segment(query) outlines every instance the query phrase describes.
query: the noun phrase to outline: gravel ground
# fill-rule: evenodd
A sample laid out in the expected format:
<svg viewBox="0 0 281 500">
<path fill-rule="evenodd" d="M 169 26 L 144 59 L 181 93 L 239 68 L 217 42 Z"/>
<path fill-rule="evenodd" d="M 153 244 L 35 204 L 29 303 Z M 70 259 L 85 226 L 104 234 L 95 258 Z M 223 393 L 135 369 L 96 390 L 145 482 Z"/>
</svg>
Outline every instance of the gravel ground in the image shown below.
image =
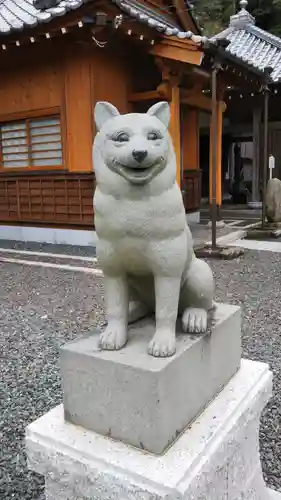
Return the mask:
<svg viewBox="0 0 281 500">
<path fill-rule="evenodd" d="M 274 383 L 273 396 L 266 408 L 262 417 L 260 432 L 261 455 L 263 470 L 266 482 L 272 488 L 281 491 L 281 434 L 280 430 L 281 424 L 281 331 L 280 327 L 281 319 L 280 303 L 281 285 L 281 254 L 263 251 L 259 252 L 247 251 L 241 259 L 230 261 L 216 261 L 210 262 L 216 276 L 217 292 L 217 300 L 234 304 L 241 305 L 243 312 L 243 357 L 253 360 L 267 362 L 272 370 Z"/>
<path fill-rule="evenodd" d="M 95 247 L 91 246 L 79 246 L 54 244 L 42 243 L 36 243 L 32 242 L 28 243 L 24 242 L 8 240 L 0 240 L 0 248 L 14 249 L 21 250 L 26 250 L 48 252 L 56 254 L 67 254 L 71 255 L 92 256 L 96 256 L 96 251 Z"/>
<path fill-rule="evenodd" d="M 1 436 L 0 459 L 0 499 L 37 500 L 43 489 L 42 479 L 26 470 L 23 449 L 24 428 L 27 424 L 61 402 L 61 392 L 57 360 L 59 345 L 89 331 L 93 327 L 104 322 L 101 288 L 101 281 L 87 274 L 17 265 L 7 264 L 1 265 L 0 324 L 1 379 L 4 383 L 1 390 L 4 394 L 0 395 L 1 407 L 0 414 Z"/>
<path fill-rule="evenodd" d="M 89 331 L 93 327 L 104 324 L 102 288 L 101 279 L 85 274 L 44 268 L 34 268 L 12 264 L 0 264 L 1 274 L 0 309 L 0 322 L 1 378 L 4 382 L 2 387 L 0 419 L 1 430 L 0 469 L 0 498 L 20 500 L 44 500 L 42 478 L 26 470 L 23 448 L 24 430 L 27 424 L 61 402 L 61 394 L 58 367 L 58 348 L 63 343 Z M 279 430 L 281 419 L 281 371 L 280 302 L 281 255 L 270 252 L 247 252 L 241 260 L 231 261 L 210 261 L 217 283 L 217 300 L 241 305 L 244 313 L 243 330 L 244 357 L 269 363 L 274 374 L 274 395 L 263 416 L 261 428 L 261 454 L 264 473 L 268 484 L 273 488 L 281 490 L 281 453 L 281 434 Z"/>
</svg>

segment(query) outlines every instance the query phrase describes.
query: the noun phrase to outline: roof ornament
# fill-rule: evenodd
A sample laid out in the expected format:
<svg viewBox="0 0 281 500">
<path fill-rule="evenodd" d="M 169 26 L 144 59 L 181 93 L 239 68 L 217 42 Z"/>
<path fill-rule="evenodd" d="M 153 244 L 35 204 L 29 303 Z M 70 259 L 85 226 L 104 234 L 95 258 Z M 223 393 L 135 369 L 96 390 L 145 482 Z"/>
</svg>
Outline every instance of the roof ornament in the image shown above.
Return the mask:
<svg viewBox="0 0 281 500">
<path fill-rule="evenodd" d="M 248 4 L 248 0 L 240 0 L 239 4 L 241 8 L 242 11 L 244 9 L 245 11 Z"/>
<path fill-rule="evenodd" d="M 240 0 L 239 4 L 241 9 L 238 13 L 230 17 L 230 21 L 229 26 L 234 27 L 237 29 L 243 29 L 245 26 L 250 25 L 254 25 L 255 23 L 255 18 L 247 11 L 248 1 L 249 0 Z"/>
</svg>

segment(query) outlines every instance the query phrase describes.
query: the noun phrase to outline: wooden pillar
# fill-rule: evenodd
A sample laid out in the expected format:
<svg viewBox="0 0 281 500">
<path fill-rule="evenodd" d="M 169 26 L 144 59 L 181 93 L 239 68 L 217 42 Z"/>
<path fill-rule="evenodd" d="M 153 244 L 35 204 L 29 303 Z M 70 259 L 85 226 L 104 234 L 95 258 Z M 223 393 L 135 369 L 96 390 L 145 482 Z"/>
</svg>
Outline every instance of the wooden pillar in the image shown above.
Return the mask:
<svg viewBox="0 0 281 500">
<path fill-rule="evenodd" d="M 171 90 L 171 95 L 170 110 L 171 114 L 170 125 L 169 131 L 172 139 L 176 156 L 177 171 L 176 172 L 176 181 L 181 188 L 181 142 L 180 111 L 180 90 L 178 86 L 173 86 Z"/>
<path fill-rule="evenodd" d="M 216 164 L 214 167 L 216 170 L 216 203 L 217 207 L 220 207 L 222 203 L 222 139 L 223 111 L 225 107 L 224 103 L 220 100 L 217 104 L 217 123 L 215 124 L 216 128 Z M 212 174 L 213 170 L 212 159 L 212 130 L 213 124 L 211 120 L 210 131 L 210 136 L 209 175 L 209 198 L 211 203 L 212 197 Z"/>
<path fill-rule="evenodd" d="M 261 107 L 255 107 L 253 111 L 253 166 L 252 177 L 252 202 L 255 203 L 260 202 L 260 142 L 261 120 Z"/>
<path fill-rule="evenodd" d="M 217 196 L 216 200 L 218 206 L 222 206 L 222 143 L 223 121 L 223 112 L 222 110 L 223 104 L 220 100 L 218 103 L 217 116 L 217 163 L 216 167 L 217 191 Z"/>
</svg>

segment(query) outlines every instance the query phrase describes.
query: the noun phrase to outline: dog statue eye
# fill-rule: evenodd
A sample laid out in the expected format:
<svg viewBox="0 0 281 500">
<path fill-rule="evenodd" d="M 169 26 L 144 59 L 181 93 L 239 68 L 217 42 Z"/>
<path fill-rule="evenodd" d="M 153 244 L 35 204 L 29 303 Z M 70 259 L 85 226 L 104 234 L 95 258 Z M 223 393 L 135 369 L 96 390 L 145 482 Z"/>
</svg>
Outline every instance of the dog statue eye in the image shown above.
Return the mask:
<svg viewBox="0 0 281 500">
<path fill-rule="evenodd" d="M 120 132 L 120 133 L 116 135 L 113 139 L 114 141 L 119 142 L 128 142 L 129 140 L 129 136 L 128 134 L 124 132 Z"/>
<path fill-rule="evenodd" d="M 154 141 L 162 138 L 163 137 L 159 134 L 155 132 L 150 132 L 147 134 L 147 138 L 148 140 L 152 140 Z"/>
</svg>

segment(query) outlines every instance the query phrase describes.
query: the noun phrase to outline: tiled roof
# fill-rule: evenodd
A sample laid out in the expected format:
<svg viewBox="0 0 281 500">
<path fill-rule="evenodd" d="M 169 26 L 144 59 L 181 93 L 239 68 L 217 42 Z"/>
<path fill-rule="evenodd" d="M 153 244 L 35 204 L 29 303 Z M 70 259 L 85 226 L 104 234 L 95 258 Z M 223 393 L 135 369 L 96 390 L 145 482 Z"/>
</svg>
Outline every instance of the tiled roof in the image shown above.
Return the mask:
<svg viewBox="0 0 281 500">
<path fill-rule="evenodd" d="M 255 26 L 255 20 L 246 9 L 247 4 L 247 0 L 240 0 L 241 10 L 235 15 L 231 17 L 229 27 L 211 39 L 214 40 L 221 38 L 225 38 L 230 41 L 226 51 L 250 66 L 262 72 L 267 67 L 272 67 L 273 71 L 270 76 L 273 82 L 281 81 L 281 38 L 271 34 Z"/>
<path fill-rule="evenodd" d="M 152 28 L 154 28 L 158 31 L 168 36 L 175 36 L 181 39 L 190 39 L 196 43 L 203 43 L 208 39 L 205 37 L 200 35 L 196 35 L 191 31 L 184 32 L 174 23 L 169 21 L 163 16 L 154 11 L 148 7 L 141 4 L 134 0 L 113 0 L 113 2 L 117 4 L 121 10 L 127 13 L 132 17 Z"/>
<path fill-rule="evenodd" d="M 64 15 L 67 12 L 71 10 L 76 9 L 84 3 L 84 0 L 62 0 L 54 7 L 44 10 L 39 10 L 34 7 L 32 0 L 3 0 L 0 4 L 0 34 L 8 34 L 13 31 L 22 30 L 25 28 L 33 27 L 40 23 L 48 22 L 55 17 Z"/>
<path fill-rule="evenodd" d="M 76 9 L 88 0 L 58 0 L 56 6 L 50 8 L 44 9 L 35 8 L 33 0 L 0 0 L 0 35 L 22 30 L 26 28 L 34 27 L 40 23 L 47 22 L 58 16 L 62 16 L 71 10 Z M 176 24 L 167 20 L 164 16 L 134 0 L 112 0 L 124 13 L 163 34 L 172 36 L 176 36 L 181 39 L 190 39 L 196 43 L 200 44 L 205 42 L 207 38 L 197 35 L 190 31 L 186 32 L 182 31 Z"/>
</svg>

